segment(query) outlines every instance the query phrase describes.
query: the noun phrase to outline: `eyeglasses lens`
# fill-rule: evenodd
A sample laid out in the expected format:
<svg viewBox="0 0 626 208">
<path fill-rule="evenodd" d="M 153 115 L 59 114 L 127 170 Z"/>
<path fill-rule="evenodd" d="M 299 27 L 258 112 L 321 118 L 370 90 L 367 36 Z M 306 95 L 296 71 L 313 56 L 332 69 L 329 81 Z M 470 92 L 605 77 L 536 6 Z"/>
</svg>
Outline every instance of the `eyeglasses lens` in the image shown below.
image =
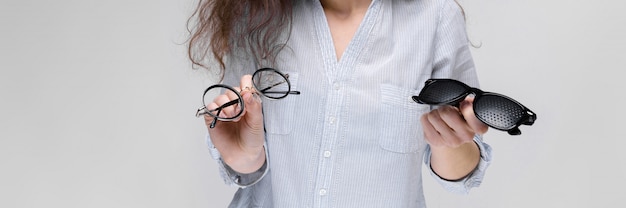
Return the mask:
<svg viewBox="0 0 626 208">
<path fill-rule="evenodd" d="M 419 100 L 427 104 L 444 104 L 456 102 L 460 101 L 459 99 L 467 95 L 468 87 L 458 83 L 446 80 L 438 80 L 426 85 L 427 89 L 422 90 L 422 91 L 419 95 Z"/>
<path fill-rule="evenodd" d="M 476 115 L 480 120 L 489 125 L 497 129 L 508 130 L 516 127 L 526 114 L 525 110 L 518 104 L 504 97 L 495 95 L 484 95 L 477 98 L 474 102 L 474 110 Z"/>
<path fill-rule="evenodd" d="M 280 99 L 286 97 L 289 93 L 290 89 L 290 85 L 285 75 L 281 74 L 276 71 L 272 69 L 261 69 L 254 74 L 253 79 L 253 83 L 257 91 L 265 96 L 265 97 L 273 99 Z"/>
<path fill-rule="evenodd" d="M 208 109 L 206 111 L 210 116 L 218 118 L 220 120 L 230 120 L 234 119 L 241 114 L 243 110 L 243 106 L 236 92 L 231 89 L 224 87 L 217 86 L 212 88 L 208 90 L 204 96 L 204 100 L 203 101 L 206 106 L 214 102 L 219 105 L 216 107 L 208 106 Z M 223 94 L 226 96 L 219 96 Z"/>
</svg>

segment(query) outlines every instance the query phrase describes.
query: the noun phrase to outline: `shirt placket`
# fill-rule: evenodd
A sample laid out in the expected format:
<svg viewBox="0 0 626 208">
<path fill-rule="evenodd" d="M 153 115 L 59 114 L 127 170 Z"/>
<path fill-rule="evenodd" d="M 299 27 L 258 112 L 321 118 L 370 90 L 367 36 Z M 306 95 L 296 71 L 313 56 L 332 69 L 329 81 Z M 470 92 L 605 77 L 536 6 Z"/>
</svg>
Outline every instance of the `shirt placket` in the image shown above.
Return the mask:
<svg viewBox="0 0 626 208">
<path fill-rule="evenodd" d="M 341 108 L 343 101 L 343 96 L 338 83 L 334 83 L 329 89 L 327 93 L 328 99 L 326 105 L 325 120 L 323 134 L 319 153 L 319 166 L 316 187 L 318 202 L 317 206 L 322 207 L 331 207 L 329 205 L 332 192 L 331 186 L 335 160 L 334 153 L 338 151 L 336 144 L 340 135 L 339 130 L 339 126 L 341 115 Z"/>
<path fill-rule="evenodd" d="M 327 23 L 323 10 L 319 4 L 318 9 L 315 13 L 315 21 L 317 36 L 319 39 L 327 79 L 325 83 L 327 86 L 326 96 L 327 96 L 324 119 L 323 131 L 318 154 L 319 162 L 315 187 L 315 207 L 331 207 L 331 199 L 333 192 L 331 184 L 333 183 L 334 166 L 336 161 L 336 156 L 341 150 L 337 148 L 337 142 L 341 136 L 340 127 L 342 115 L 342 110 L 344 106 L 347 92 L 344 89 L 350 79 L 349 78 L 356 62 L 356 58 L 362 46 L 362 42 L 366 41 L 365 34 L 356 33 L 351 44 L 346 50 L 340 62 L 337 61 L 336 55 Z M 379 8 L 378 2 L 376 0 L 373 5 L 374 10 L 373 14 L 368 13 L 364 19 L 366 30 L 359 33 L 367 33 L 373 24 L 373 19 Z"/>
</svg>

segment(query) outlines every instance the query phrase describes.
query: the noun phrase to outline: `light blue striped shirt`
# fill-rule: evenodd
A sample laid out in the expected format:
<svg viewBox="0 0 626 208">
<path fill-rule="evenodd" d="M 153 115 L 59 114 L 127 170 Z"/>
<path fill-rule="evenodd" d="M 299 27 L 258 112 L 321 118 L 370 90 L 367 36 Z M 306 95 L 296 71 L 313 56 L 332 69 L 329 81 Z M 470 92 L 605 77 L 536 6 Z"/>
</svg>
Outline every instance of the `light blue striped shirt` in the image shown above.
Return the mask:
<svg viewBox="0 0 626 208">
<path fill-rule="evenodd" d="M 289 75 L 293 90 L 301 91 L 301 95 L 292 95 L 280 100 L 262 100 L 266 130 L 266 163 L 258 172 L 247 175 L 236 173 L 223 163 L 218 152 L 207 137 L 210 152 L 220 165 L 220 172 L 227 183 L 241 187 L 233 198 L 232 207 L 425 207 L 422 183 L 422 168 L 428 168 L 437 181 L 452 192 L 467 193 L 470 188 L 478 186 L 491 159 L 491 149 L 478 135 L 474 139 L 481 149 L 481 159 L 477 168 L 464 179 L 457 181 L 446 181 L 435 175 L 429 167 L 430 152 L 421 128 L 420 115 L 429 111 L 431 107 L 413 102 L 410 97 L 417 94 L 428 78 L 454 78 L 477 88 L 478 82 L 466 36 L 465 23 L 460 7 L 452 0 L 373 0 L 358 30 L 341 58 L 337 61 L 329 28 L 319 1 L 303 0 L 295 4 L 292 33 L 286 48 L 280 52 L 276 68 Z M 241 73 L 227 72 L 225 83 L 237 86 L 242 73 L 250 73 L 264 64 L 231 58 L 228 64 L 229 69 L 244 69 Z"/>
</svg>

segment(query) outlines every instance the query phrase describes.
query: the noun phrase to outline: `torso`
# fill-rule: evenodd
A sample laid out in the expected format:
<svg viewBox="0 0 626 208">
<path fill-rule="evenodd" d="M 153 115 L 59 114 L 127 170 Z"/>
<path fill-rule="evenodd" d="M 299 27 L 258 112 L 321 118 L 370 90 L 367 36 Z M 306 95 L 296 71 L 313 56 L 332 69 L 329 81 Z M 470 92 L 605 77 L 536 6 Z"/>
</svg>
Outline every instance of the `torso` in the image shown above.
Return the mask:
<svg viewBox="0 0 626 208">
<path fill-rule="evenodd" d="M 372 1 L 369 10 L 349 18 L 341 18 L 325 11 L 318 0 L 297 1 L 295 8 L 292 28 L 288 43 L 278 56 L 274 67 L 289 75 L 292 90 L 302 91 L 300 95 L 289 96 L 280 100 L 263 99 L 263 107 L 268 155 L 268 173 L 261 182 L 245 189 L 234 199 L 236 203 L 251 203 L 250 207 L 258 206 L 273 207 L 425 207 L 421 176 L 426 146 L 419 119 L 421 114 L 428 112 L 429 106 L 415 104 L 410 98 L 418 94 L 424 82 L 431 77 L 454 77 L 472 84 L 477 81 L 467 48 L 458 44 L 466 44 L 461 13 L 456 14 L 449 33 L 438 33 L 443 8 L 457 7 L 453 0 L 391 1 Z M 252 63 L 242 65 L 231 65 L 230 68 L 254 68 Z M 233 82 L 237 82 L 240 76 L 234 76 Z M 437 44 L 446 44 L 440 49 Z"/>
</svg>

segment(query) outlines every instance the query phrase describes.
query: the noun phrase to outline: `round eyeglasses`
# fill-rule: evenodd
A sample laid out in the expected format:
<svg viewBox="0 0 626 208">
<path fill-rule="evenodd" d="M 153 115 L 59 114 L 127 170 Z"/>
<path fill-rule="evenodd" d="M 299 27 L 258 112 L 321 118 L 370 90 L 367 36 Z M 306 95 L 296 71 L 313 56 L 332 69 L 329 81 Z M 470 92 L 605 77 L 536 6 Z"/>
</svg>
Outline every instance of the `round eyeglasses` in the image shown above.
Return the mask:
<svg viewBox="0 0 626 208">
<path fill-rule="evenodd" d="M 204 92 L 202 100 L 202 107 L 197 110 L 196 117 L 207 115 L 213 117 L 213 120 L 209 127 L 214 128 L 218 120 L 221 121 L 232 121 L 241 116 L 244 111 L 244 102 L 241 93 L 233 87 L 222 84 L 216 84 L 207 88 Z M 291 91 L 291 87 L 288 74 L 284 74 L 273 68 L 262 68 L 254 72 L 252 78 L 254 93 L 266 98 L 275 100 L 284 98 L 290 94 L 300 94 L 300 91 Z M 210 108 L 206 105 L 212 103 L 216 103 L 217 107 L 208 109 Z"/>
</svg>

